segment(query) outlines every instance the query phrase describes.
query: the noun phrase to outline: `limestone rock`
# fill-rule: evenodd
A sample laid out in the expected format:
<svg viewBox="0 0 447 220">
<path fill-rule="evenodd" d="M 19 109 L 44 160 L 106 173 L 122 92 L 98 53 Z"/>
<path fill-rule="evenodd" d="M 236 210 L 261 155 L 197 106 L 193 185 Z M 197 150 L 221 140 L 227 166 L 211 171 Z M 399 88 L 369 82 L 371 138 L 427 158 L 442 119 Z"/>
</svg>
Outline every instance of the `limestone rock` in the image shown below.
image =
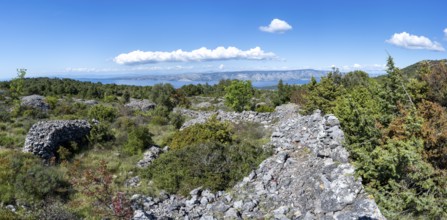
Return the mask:
<svg viewBox="0 0 447 220">
<path fill-rule="evenodd" d="M 52 121 L 41 121 L 33 125 L 29 131 L 26 137 L 25 144 L 23 150 L 25 152 L 30 152 L 46 160 L 47 160 L 55 156 L 59 146 L 66 144 L 71 141 L 79 142 L 88 135 L 91 129 L 91 125 L 85 120 L 56 120 Z"/>
<path fill-rule="evenodd" d="M 38 95 L 32 95 L 28 96 L 25 96 L 21 98 L 21 106 L 22 106 L 35 109 L 42 111 L 48 111 L 50 107 L 48 103 L 46 103 L 45 98 L 45 97 Z"/>
<path fill-rule="evenodd" d="M 128 103 L 124 106 L 126 107 L 133 110 L 148 111 L 155 108 L 156 106 L 156 104 L 151 102 L 148 100 L 147 99 L 139 100 L 131 98 L 129 103 Z"/>
</svg>

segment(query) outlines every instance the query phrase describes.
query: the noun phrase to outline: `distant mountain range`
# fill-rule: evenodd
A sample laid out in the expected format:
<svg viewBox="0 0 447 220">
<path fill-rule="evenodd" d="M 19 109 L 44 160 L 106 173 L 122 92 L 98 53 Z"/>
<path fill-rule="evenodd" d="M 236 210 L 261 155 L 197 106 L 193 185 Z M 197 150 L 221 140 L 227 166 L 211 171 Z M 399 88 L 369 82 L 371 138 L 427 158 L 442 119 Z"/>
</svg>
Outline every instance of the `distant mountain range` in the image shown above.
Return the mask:
<svg viewBox="0 0 447 220">
<path fill-rule="evenodd" d="M 254 82 L 267 81 L 278 81 L 281 79 L 285 81 L 302 80 L 309 80 L 313 76 L 316 78 L 321 78 L 319 77 L 324 76 L 330 71 L 325 71 L 310 69 L 302 69 L 298 70 L 285 70 L 263 71 L 247 71 L 225 72 L 199 73 L 176 74 L 174 75 L 148 75 L 140 76 L 118 77 L 113 79 L 120 80 L 146 80 L 169 81 L 181 81 L 185 82 L 194 81 L 218 81 L 222 79 L 231 79 L 246 80 L 250 80 Z"/>
</svg>

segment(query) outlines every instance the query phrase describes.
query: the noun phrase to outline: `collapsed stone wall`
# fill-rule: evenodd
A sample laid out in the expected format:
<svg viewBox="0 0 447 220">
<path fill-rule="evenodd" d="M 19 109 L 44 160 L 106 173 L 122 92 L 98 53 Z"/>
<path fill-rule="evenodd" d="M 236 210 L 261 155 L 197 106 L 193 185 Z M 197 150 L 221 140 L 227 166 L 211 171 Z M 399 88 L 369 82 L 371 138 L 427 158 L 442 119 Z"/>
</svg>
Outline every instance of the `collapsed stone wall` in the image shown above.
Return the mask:
<svg viewBox="0 0 447 220">
<path fill-rule="evenodd" d="M 340 128 L 338 119 L 332 115 L 322 116 L 319 110 L 308 116 L 303 116 L 297 113 L 297 107 L 293 105 L 285 105 L 277 108 L 275 112 L 267 115 L 263 115 L 264 118 L 257 120 L 266 121 L 274 128 L 270 143 L 274 148 L 274 155 L 262 162 L 257 170 L 253 171 L 233 188 L 229 190 L 214 193 L 208 190 L 199 188 L 190 192 L 190 197 L 186 198 L 176 195 L 163 194 L 159 197 L 155 198 L 142 195 L 133 195 L 132 200 L 135 211 L 133 219 L 156 219 L 160 218 L 189 219 L 332 219 L 384 219 L 374 200 L 369 197 L 364 191 L 361 181 L 354 176 L 354 167 L 348 163 L 348 153 L 342 146 L 344 138 L 343 133 Z M 220 113 L 222 120 L 248 119 L 247 115 L 255 113 Z M 209 117 L 199 112 L 185 111 L 191 117 L 195 114 L 202 118 Z M 196 119 L 194 123 L 201 122 Z"/>
<path fill-rule="evenodd" d="M 46 160 L 47 160 L 55 156 L 60 145 L 72 141 L 78 142 L 88 135 L 91 129 L 91 125 L 85 120 L 55 120 L 53 121 L 42 121 L 38 122 L 32 126 L 27 134 L 23 151 L 32 153 Z"/>
</svg>

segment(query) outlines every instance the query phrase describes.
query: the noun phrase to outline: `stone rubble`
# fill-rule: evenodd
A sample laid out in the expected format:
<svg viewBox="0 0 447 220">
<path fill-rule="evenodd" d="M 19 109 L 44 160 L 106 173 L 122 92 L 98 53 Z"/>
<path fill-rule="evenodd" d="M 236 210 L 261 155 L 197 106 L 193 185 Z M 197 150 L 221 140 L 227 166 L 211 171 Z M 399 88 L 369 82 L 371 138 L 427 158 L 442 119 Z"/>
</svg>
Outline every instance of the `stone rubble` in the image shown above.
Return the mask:
<svg viewBox="0 0 447 220">
<path fill-rule="evenodd" d="M 88 135 L 91 129 L 91 125 L 85 120 L 56 120 L 52 121 L 42 121 L 38 122 L 32 126 L 27 134 L 25 142 L 23 149 L 24 152 L 30 152 L 46 160 L 47 160 L 55 156 L 60 146 L 66 144 L 71 141 L 79 142 Z"/>
<path fill-rule="evenodd" d="M 42 111 L 48 111 L 50 108 L 49 104 L 45 101 L 45 97 L 38 95 L 32 95 L 28 96 L 25 96 L 21 98 L 21 106 L 39 110 Z"/>
<path fill-rule="evenodd" d="M 348 163 L 349 154 L 342 146 L 344 135 L 340 128 L 338 119 L 332 115 L 321 116 L 320 111 L 308 116 L 303 116 L 297 113 L 297 107 L 291 104 L 278 107 L 275 112 L 270 114 L 238 113 L 219 113 L 221 120 L 248 119 L 251 114 L 260 119 L 249 119 L 253 121 L 265 121 L 271 125 L 274 130 L 270 143 L 274 148 L 274 155 L 262 162 L 257 170 L 253 171 L 233 188 L 225 192 L 221 191 L 214 193 L 206 189 L 198 188 L 190 192 L 190 196 L 186 198 L 176 195 L 170 195 L 163 193 L 157 198 L 136 194 L 131 199 L 135 211 L 133 219 L 137 220 L 158 219 L 288 219 L 384 219 L 374 200 L 366 194 L 360 180 L 354 176 L 354 167 Z M 199 118 L 209 117 L 191 111 L 181 110 L 191 117 L 197 114 Z"/>
<path fill-rule="evenodd" d="M 148 111 L 155 108 L 156 106 L 156 104 L 151 102 L 148 100 L 147 99 L 139 100 L 131 98 L 129 102 L 130 103 L 125 104 L 125 108 L 126 107 L 133 110 Z"/>
</svg>

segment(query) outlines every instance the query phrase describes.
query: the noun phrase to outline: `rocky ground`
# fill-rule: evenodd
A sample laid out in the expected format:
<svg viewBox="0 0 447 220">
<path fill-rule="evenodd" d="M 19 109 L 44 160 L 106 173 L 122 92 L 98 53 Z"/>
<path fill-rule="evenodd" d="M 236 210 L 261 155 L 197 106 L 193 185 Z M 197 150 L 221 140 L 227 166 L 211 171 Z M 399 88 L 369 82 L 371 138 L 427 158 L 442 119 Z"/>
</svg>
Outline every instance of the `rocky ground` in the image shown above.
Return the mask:
<svg viewBox="0 0 447 220">
<path fill-rule="evenodd" d="M 344 137 L 339 127 L 339 120 L 332 115 L 323 116 L 318 112 L 308 116 L 303 116 L 297 113 L 297 105 L 284 105 L 277 108 L 274 113 L 261 113 L 249 112 L 237 113 L 217 112 L 219 120 L 226 120 L 237 121 L 244 120 L 258 122 L 274 129 L 270 143 L 275 149 L 274 155 L 262 162 L 258 169 L 253 171 L 233 188 L 225 192 L 219 192 L 213 193 L 206 189 L 199 188 L 190 192 L 190 197 L 184 198 L 177 195 L 171 195 L 163 194 L 156 198 L 149 197 L 142 195 L 133 195 L 132 200 L 135 211 L 133 220 L 152 219 L 246 219 L 384 219 L 374 201 L 364 191 L 360 180 L 354 177 L 354 167 L 348 163 L 348 153 L 342 145 Z M 186 123 L 185 126 L 203 122 L 216 112 L 196 112 L 188 110 L 178 110 L 194 119 Z M 152 153 L 150 158 L 156 157 Z"/>
</svg>

